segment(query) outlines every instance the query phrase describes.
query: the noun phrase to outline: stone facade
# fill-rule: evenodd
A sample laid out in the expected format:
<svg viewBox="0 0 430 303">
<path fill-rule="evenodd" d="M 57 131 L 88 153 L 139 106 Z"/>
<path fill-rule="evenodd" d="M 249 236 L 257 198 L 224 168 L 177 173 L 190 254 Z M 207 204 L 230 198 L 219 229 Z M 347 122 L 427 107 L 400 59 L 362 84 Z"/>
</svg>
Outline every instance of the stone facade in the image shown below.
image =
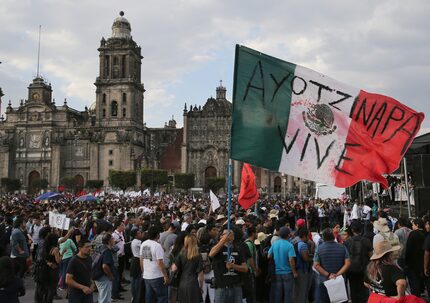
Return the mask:
<svg viewBox="0 0 430 303">
<path fill-rule="evenodd" d="M 185 104 L 183 116 L 183 123 L 184 127 L 181 160 L 181 169 L 183 173 L 193 173 L 195 176 L 195 185 L 198 187 L 204 187 L 208 177 L 226 177 L 229 156 L 230 134 L 230 129 L 232 114 L 232 104 L 226 98 L 226 88 L 221 85 L 216 90 L 216 98 L 209 98 L 203 107 L 192 106 L 188 109 Z"/>
<path fill-rule="evenodd" d="M 102 38 L 99 49 L 99 75 L 96 79 L 96 103 L 82 112 L 69 107 L 65 99 L 63 105 L 57 106 L 52 98 L 52 86 L 38 75 L 28 87 L 28 100 L 22 100 L 18 107 L 12 107 L 10 101 L 6 111 L 6 119 L 0 122 L 0 177 L 20 178 L 24 189 L 30 189 L 36 180 L 47 179 L 51 188 L 56 188 L 63 177 L 74 177 L 78 186 L 83 186 L 87 180 L 103 180 L 108 187 L 109 170 L 132 170 L 145 167 L 166 168 L 172 173 L 180 170 L 179 147 L 177 149 L 176 163 L 159 159 L 166 158 L 165 153 L 169 146 L 181 137 L 181 129 L 176 129 L 176 122 L 172 121 L 165 128 L 155 129 L 146 128 L 143 119 L 144 97 L 144 86 L 141 80 L 141 49 L 132 38 L 130 23 L 122 15 L 113 21 L 112 36 L 106 40 Z"/>
</svg>

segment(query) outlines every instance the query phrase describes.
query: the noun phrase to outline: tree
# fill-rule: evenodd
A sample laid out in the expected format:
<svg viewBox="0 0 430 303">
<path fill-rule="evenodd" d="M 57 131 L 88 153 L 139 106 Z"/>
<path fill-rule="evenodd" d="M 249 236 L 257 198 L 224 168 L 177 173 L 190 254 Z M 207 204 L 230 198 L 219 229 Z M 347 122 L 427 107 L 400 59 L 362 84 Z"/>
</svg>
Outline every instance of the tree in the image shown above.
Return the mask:
<svg viewBox="0 0 430 303">
<path fill-rule="evenodd" d="M 206 189 L 207 191 L 211 190 L 215 193 L 217 193 L 219 189 L 224 188 L 226 183 L 226 181 L 224 177 L 218 178 L 220 177 L 213 177 L 211 178 L 207 178 L 206 181 Z"/>
<path fill-rule="evenodd" d="M 103 180 L 87 180 L 86 185 L 87 188 L 92 189 L 96 189 L 98 190 L 102 188 L 104 183 Z"/>
<path fill-rule="evenodd" d="M 183 174 L 177 173 L 179 174 L 175 174 L 174 178 L 175 182 L 175 187 L 178 188 L 182 189 L 187 190 L 190 188 L 194 187 L 194 182 L 195 182 L 194 178 L 195 178 L 194 174 Z"/>
<path fill-rule="evenodd" d="M 124 171 L 110 170 L 109 173 L 109 180 L 110 184 L 114 187 L 120 188 L 120 189 L 125 191 L 128 188 L 136 185 L 136 173 L 133 171 Z"/>
<path fill-rule="evenodd" d="M 163 170 L 147 169 L 145 169 L 141 171 L 141 183 L 147 187 L 151 187 L 151 189 L 154 189 L 159 186 L 162 185 L 168 184 L 169 180 L 168 176 L 167 171 Z"/>
<path fill-rule="evenodd" d="M 45 179 L 38 179 L 34 181 L 33 186 L 39 190 L 41 189 L 46 190 L 49 184 L 49 182 Z"/>
<path fill-rule="evenodd" d="M 1 185 L 7 193 L 8 192 L 14 192 L 20 189 L 21 187 L 21 183 L 19 179 L 9 178 L 1 178 Z"/>
<path fill-rule="evenodd" d="M 73 191 L 75 187 L 76 183 L 75 178 L 70 176 L 65 176 L 67 177 L 63 177 L 60 181 L 60 186 L 64 186 L 64 188 L 68 191 Z"/>
</svg>

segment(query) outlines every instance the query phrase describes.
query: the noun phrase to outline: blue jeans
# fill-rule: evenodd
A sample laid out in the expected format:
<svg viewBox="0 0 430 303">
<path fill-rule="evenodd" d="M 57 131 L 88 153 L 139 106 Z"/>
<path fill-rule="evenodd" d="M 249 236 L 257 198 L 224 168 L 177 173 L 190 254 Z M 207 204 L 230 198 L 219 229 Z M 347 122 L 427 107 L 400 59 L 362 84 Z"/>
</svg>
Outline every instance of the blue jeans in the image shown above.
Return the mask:
<svg viewBox="0 0 430 303">
<path fill-rule="evenodd" d="M 95 281 L 98 291 L 98 303 L 109 303 L 111 302 L 112 290 L 112 281 L 110 281 L 106 275 L 103 275 L 100 279 Z"/>
<path fill-rule="evenodd" d="M 236 287 L 222 288 L 216 288 L 215 291 L 215 302 L 218 303 L 241 303 L 242 301 L 242 287 L 240 286 L 234 286 Z"/>
<path fill-rule="evenodd" d="M 62 289 L 66 289 L 67 287 L 65 280 L 67 269 L 69 263 L 71 259 L 71 256 L 70 258 L 64 259 L 61 260 L 60 265 L 60 286 Z"/>
<path fill-rule="evenodd" d="M 155 302 L 160 303 L 167 303 L 168 301 L 168 290 L 166 285 L 164 285 L 164 278 L 160 277 L 162 278 L 150 279 L 144 279 L 145 283 L 145 303 L 151 303 Z"/>
<path fill-rule="evenodd" d="M 120 296 L 120 292 L 119 285 L 120 285 L 118 269 L 115 266 L 112 271 L 113 276 L 112 287 L 112 297 L 118 297 Z"/>
<path fill-rule="evenodd" d="M 138 302 L 139 298 L 140 288 L 142 278 L 140 276 L 138 277 L 133 277 L 131 282 L 131 286 L 132 300 L 133 298 L 132 302 Z"/>
<path fill-rule="evenodd" d="M 293 302 L 293 298 L 294 280 L 293 276 L 290 272 L 290 274 L 280 275 L 274 275 L 274 279 L 271 284 L 271 288 L 270 297 L 271 298 L 270 302 L 277 303 L 283 302 L 286 303 Z"/>
</svg>

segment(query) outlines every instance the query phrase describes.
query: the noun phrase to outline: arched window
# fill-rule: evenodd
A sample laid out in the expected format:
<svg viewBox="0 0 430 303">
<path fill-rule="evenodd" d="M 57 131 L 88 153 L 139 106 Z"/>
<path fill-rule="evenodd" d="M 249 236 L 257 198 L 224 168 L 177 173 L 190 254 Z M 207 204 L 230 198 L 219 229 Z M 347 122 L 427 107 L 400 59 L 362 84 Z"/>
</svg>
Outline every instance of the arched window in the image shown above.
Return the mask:
<svg viewBox="0 0 430 303">
<path fill-rule="evenodd" d="M 122 111 L 123 117 L 126 117 L 126 108 L 123 108 Z"/>
<path fill-rule="evenodd" d="M 122 96 L 122 103 L 125 104 L 126 104 L 127 100 L 127 96 L 126 93 L 123 93 Z"/>
<path fill-rule="evenodd" d="M 124 55 L 122 56 L 121 69 L 121 77 L 124 78 L 125 78 L 126 68 L 126 56 Z"/>
<path fill-rule="evenodd" d="M 118 103 L 116 101 L 112 101 L 111 106 L 111 116 L 116 117 L 118 114 Z"/>
<path fill-rule="evenodd" d="M 105 118 L 106 116 L 106 109 L 103 109 L 102 112 L 102 117 Z"/>
<path fill-rule="evenodd" d="M 119 64 L 118 60 L 119 61 L 117 56 L 114 56 L 113 61 L 113 74 L 112 78 L 114 79 L 119 78 L 119 70 L 120 72 L 119 67 L 120 69 Z"/>
<path fill-rule="evenodd" d="M 105 64 L 104 68 L 105 78 L 110 78 L 110 58 L 107 54 L 105 57 Z"/>
<path fill-rule="evenodd" d="M 106 95 L 105 92 L 102 96 L 102 104 L 104 104 L 105 106 L 106 102 Z"/>
</svg>

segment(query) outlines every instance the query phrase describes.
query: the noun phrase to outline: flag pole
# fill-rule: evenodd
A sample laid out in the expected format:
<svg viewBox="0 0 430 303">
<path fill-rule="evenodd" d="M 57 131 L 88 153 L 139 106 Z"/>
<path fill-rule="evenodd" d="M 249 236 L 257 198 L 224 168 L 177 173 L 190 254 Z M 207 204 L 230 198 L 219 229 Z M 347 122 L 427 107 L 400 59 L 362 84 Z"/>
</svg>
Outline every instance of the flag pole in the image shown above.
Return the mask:
<svg viewBox="0 0 430 303">
<path fill-rule="evenodd" d="M 409 191 L 408 177 L 407 166 L 406 157 L 404 157 L 403 160 L 405 182 L 405 186 L 407 198 L 407 202 L 408 214 L 409 218 L 411 218 L 411 207 Z"/>
<path fill-rule="evenodd" d="M 230 227 L 231 222 L 229 221 L 231 221 L 230 216 L 231 218 L 231 177 L 232 171 L 231 173 L 232 167 L 232 161 L 230 157 L 228 164 L 228 214 L 227 227 L 228 233 L 230 233 L 231 225 Z M 230 241 L 228 241 L 228 260 L 230 260 Z"/>
</svg>

